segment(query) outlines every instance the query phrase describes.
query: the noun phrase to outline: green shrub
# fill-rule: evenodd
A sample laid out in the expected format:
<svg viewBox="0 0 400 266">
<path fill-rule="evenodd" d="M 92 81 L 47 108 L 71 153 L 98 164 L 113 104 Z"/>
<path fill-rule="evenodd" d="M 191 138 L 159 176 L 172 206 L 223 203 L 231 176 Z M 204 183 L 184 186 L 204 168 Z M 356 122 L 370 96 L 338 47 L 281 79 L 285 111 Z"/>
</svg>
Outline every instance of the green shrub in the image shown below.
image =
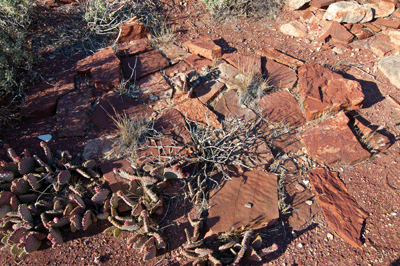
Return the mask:
<svg viewBox="0 0 400 266">
<path fill-rule="evenodd" d="M 32 61 L 32 57 L 29 53 L 30 48 L 30 41 L 25 37 L 27 29 L 31 22 L 31 16 L 37 3 L 33 0 L 0 0 L 0 85 L 0 98 L 7 94 L 14 95 L 20 93 L 21 88 L 24 83 L 24 72 L 30 69 Z"/>
</svg>

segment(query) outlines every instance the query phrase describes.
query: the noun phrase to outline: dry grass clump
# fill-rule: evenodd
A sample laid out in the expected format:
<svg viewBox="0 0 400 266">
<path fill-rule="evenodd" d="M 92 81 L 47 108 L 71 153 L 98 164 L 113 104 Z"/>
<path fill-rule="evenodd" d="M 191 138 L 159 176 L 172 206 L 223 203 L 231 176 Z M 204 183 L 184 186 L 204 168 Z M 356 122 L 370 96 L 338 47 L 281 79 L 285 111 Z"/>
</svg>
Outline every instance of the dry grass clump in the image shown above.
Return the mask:
<svg viewBox="0 0 400 266">
<path fill-rule="evenodd" d="M 204 3 L 208 6 L 212 13 L 215 18 L 221 19 L 225 19 L 231 17 L 254 17 L 258 18 L 262 17 L 268 19 L 273 19 L 278 13 L 281 6 L 283 2 L 282 0 L 204 0 Z"/>
<path fill-rule="evenodd" d="M 126 157 L 135 158 L 135 152 L 138 147 L 144 142 L 147 135 L 151 132 L 153 127 L 153 123 L 150 117 L 144 116 L 128 117 L 125 112 L 121 114 L 116 113 L 115 117 L 112 117 L 114 123 L 117 128 L 117 134 L 113 138 L 113 147 L 106 155 L 107 159 Z"/>
</svg>

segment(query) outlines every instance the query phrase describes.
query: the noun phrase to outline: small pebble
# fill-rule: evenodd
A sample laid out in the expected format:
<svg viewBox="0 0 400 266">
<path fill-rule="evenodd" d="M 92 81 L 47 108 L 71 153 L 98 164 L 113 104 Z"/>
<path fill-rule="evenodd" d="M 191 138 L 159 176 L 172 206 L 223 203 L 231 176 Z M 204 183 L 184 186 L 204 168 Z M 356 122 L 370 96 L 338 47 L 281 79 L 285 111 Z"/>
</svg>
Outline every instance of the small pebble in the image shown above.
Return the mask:
<svg viewBox="0 0 400 266">
<path fill-rule="evenodd" d="M 312 200 L 306 200 L 305 203 L 310 206 L 314 203 L 313 202 Z"/>
<path fill-rule="evenodd" d="M 306 185 L 310 184 L 309 183 L 309 181 L 307 180 L 303 180 L 303 183 Z"/>
<path fill-rule="evenodd" d="M 296 246 L 299 248 L 303 248 L 303 244 L 301 243 L 300 243 Z"/>
<path fill-rule="evenodd" d="M 329 240 L 333 240 L 334 236 L 330 233 L 327 234 L 327 239 Z"/>
<path fill-rule="evenodd" d="M 245 207 L 248 208 L 252 208 L 253 206 L 253 204 L 249 202 L 245 204 Z"/>
</svg>

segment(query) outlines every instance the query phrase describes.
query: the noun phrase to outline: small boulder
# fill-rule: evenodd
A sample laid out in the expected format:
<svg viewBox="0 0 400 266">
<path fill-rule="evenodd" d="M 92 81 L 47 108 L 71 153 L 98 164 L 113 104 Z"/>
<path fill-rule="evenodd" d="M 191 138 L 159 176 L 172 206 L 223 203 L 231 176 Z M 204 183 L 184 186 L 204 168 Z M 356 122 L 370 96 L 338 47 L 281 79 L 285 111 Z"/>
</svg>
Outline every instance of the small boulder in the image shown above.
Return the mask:
<svg viewBox="0 0 400 266">
<path fill-rule="evenodd" d="M 286 35 L 297 37 L 306 37 L 307 35 L 307 28 L 305 25 L 298 21 L 292 21 L 288 23 L 281 26 L 280 29 L 281 32 Z"/>
<path fill-rule="evenodd" d="M 390 16 L 395 10 L 395 5 L 393 2 L 387 1 L 379 1 L 372 3 L 367 3 L 363 5 L 366 7 L 367 7 L 371 8 L 374 12 L 374 16 L 375 18 L 386 17 Z"/>
<path fill-rule="evenodd" d="M 351 23 L 357 23 L 362 22 L 360 23 L 371 21 L 373 18 L 373 13 L 371 7 L 366 7 L 362 5 L 355 1 L 340 1 L 329 5 L 327 10 L 322 19 L 329 20 L 338 22 Z"/>
<path fill-rule="evenodd" d="M 196 54 L 204 57 L 211 60 L 214 59 L 220 58 L 222 55 L 222 51 L 221 47 L 215 44 L 210 38 L 206 37 L 203 37 L 184 42 L 184 44 L 189 50 L 192 54 Z"/>
<path fill-rule="evenodd" d="M 131 19 L 127 21 L 120 26 L 119 25 L 119 30 L 120 32 L 116 42 L 120 43 L 129 42 L 129 41 L 141 39 L 150 36 L 149 32 L 143 23 L 139 21 L 139 20 L 136 16 Z"/>
<path fill-rule="evenodd" d="M 306 4 L 310 2 L 310 0 L 287 0 L 287 4 L 293 9 L 296 10 L 301 8 L 306 5 Z"/>
<path fill-rule="evenodd" d="M 395 86 L 400 89 L 400 70 L 399 72 L 400 66 L 400 55 L 393 55 L 395 56 L 390 56 L 382 58 L 378 63 L 378 68 L 390 81 Z"/>
<path fill-rule="evenodd" d="M 169 66 L 169 62 L 160 52 L 155 50 L 150 51 L 133 56 L 122 58 L 121 62 L 122 64 L 122 69 L 125 79 L 129 79 L 136 80 L 165 68 Z"/>
</svg>

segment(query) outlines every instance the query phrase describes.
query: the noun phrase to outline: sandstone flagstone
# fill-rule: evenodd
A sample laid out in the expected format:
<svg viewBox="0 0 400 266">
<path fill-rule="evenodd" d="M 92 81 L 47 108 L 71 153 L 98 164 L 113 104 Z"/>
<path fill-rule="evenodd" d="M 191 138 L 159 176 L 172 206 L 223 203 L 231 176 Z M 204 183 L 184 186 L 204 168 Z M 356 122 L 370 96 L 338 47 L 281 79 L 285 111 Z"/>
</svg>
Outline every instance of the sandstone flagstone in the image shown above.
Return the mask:
<svg viewBox="0 0 400 266">
<path fill-rule="evenodd" d="M 122 24 L 122 25 L 119 26 L 119 35 L 117 39 L 117 43 L 122 43 L 140 39 L 150 36 L 149 32 L 143 23 L 139 21 L 139 19 L 135 16 Z"/>
<path fill-rule="evenodd" d="M 299 21 L 291 21 L 291 22 L 281 25 L 280 30 L 283 34 L 296 37 L 306 37 L 307 35 L 307 26 L 302 23 Z"/>
<path fill-rule="evenodd" d="M 129 42 L 118 44 L 117 52 L 116 54 L 121 57 L 128 56 L 136 55 L 137 54 L 152 50 L 153 49 L 150 44 L 148 40 L 149 39 L 140 39 L 138 40 L 133 40 Z"/>
<path fill-rule="evenodd" d="M 309 155 L 327 164 L 334 163 L 351 164 L 359 162 L 369 157 L 370 153 L 364 149 L 351 130 L 348 125 L 349 119 L 343 111 L 328 119 L 316 126 L 307 129 L 300 134 L 300 137 L 306 148 Z"/>
<path fill-rule="evenodd" d="M 356 81 L 343 78 L 342 76 L 320 65 L 316 64 L 308 63 L 299 68 L 298 72 L 299 78 L 299 84 L 301 93 L 304 100 L 303 105 L 305 109 L 305 115 L 307 122 L 320 116 L 325 111 L 353 110 L 361 108 L 364 97 L 360 83 Z"/>
<path fill-rule="evenodd" d="M 303 62 L 290 56 L 280 52 L 272 48 L 266 48 L 261 50 L 260 51 L 259 49 L 258 54 L 267 58 L 267 59 L 271 59 L 276 61 L 277 62 L 288 66 L 292 68 L 296 68 L 304 64 Z"/>
<path fill-rule="evenodd" d="M 223 59 L 235 67 L 239 70 L 244 73 L 253 73 L 261 75 L 262 71 L 261 66 L 261 59 L 258 57 L 251 56 L 247 56 L 236 53 L 232 53 L 228 54 L 224 54 L 222 57 Z"/>
<path fill-rule="evenodd" d="M 204 68 L 206 68 L 208 69 L 212 67 L 212 61 L 201 57 L 195 54 L 193 54 L 185 58 L 185 62 L 195 69 L 200 72 L 204 70 Z"/>
<path fill-rule="evenodd" d="M 269 84 L 273 85 L 278 88 L 283 89 L 289 89 L 289 90 L 293 88 L 297 81 L 297 75 L 295 71 L 288 67 L 282 64 L 278 63 L 273 60 L 269 59 L 267 59 L 265 65 L 264 64 L 265 70 L 265 75 L 267 76 Z"/>
<path fill-rule="evenodd" d="M 329 5 L 327 10 L 322 19 L 336 21 L 340 23 L 342 22 L 347 23 L 355 23 L 362 22 L 360 23 L 371 21 L 373 18 L 373 13 L 371 8 L 361 5 L 355 1 L 340 1 Z"/>
<path fill-rule="evenodd" d="M 157 131 L 161 132 L 166 136 L 180 143 L 186 143 L 191 141 L 191 137 L 189 131 L 187 130 L 184 118 L 180 112 L 173 108 L 169 109 L 164 109 L 154 125 L 154 127 Z"/>
<path fill-rule="evenodd" d="M 196 54 L 211 60 L 214 59 L 220 58 L 222 55 L 222 51 L 221 47 L 215 44 L 210 38 L 206 37 L 202 37 L 184 42 L 184 44 L 189 50 L 192 54 Z"/>
<path fill-rule="evenodd" d="M 138 80 L 145 76 L 161 70 L 169 66 L 168 60 L 158 51 L 154 50 L 133 56 L 122 58 L 121 62 L 122 64 L 122 68 L 125 80 L 126 79 Z"/>
<path fill-rule="evenodd" d="M 250 109 L 240 105 L 239 101 L 239 97 L 235 91 L 230 89 L 219 99 L 214 108 L 214 111 L 224 116 L 225 118 L 226 119 L 230 117 L 236 117 L 242 119 L 249 120 L 253 120 L 257 117 L 255 113 Z"/>
<path fill-rule="evenodd" d="M 371 3 L 368 3 L 364 4 L 364 6 L 372 8 L 374 12 L 374 16 L 375 18 L 386 17 L 390 16 L 395 10 L 395 5 L 393 2 L 382 0 L 384 1 L 379 1 Z"/>
<path fill-rule="evenodd" d="M 157 48 L 170 62 L 171 64 L 175 64 L 181 61 L 183 61 L 186 57 L 190 56 L 190 52 L 189 54 L 187 51 L 180 47 L 175 44 L 171 43 L 166 43 Z"/>
<path fill-rule="evenodd" d="M 357 248 L 363 244 L 360 239 L 363 227 L 364 220 L 368 217 L 368 213 L 361 209 L 353 197 L 349 194 L 345 185 L 341 180 L 338 173 L 329 171 L 323 168 L 318 168 L 309 172 L 308 176 L 321 208 L 328 225 L 331 228 L 342 238 L 354 247 Z"/>
<path fill-rule="evenodd" d="M 206 105 L 210 103 L 224 88 L 225 84 L 221 82 L 213 80 L 205 82 L 202 82 L 194 88 L 194 96 L 198 98 L 202 103 Z"/>
<path fill-rule="evenodd" d="M 393 56 L 388 56 L 381 59 L 378 63 L 378 69 L 388 78 L 390 82 L 398 88 L 400 89 L 400 70 L 399 72 L 400 66 L 400 55 L 395 55 Z"/>
<path fill-rule="evenodd" d="M 221 188 L 213 191 L 210 195 L 209 205 L 210 207 L 207 222 L 207 226 L 210 228 L 206 235 L 207 236 L 233 230 L 242 230 L 252 228 L 256 229 L 272 225 L 278 220 L 279 216 L 277 188 L 277 176 L 272 173 L 263 172 L 258 170 L 246 171 L 242 175 L 238 173 L 238 169 L 234 166 L 229 173 L 232 179 L 224 181 L 220 186 Z"/>
</svg>

